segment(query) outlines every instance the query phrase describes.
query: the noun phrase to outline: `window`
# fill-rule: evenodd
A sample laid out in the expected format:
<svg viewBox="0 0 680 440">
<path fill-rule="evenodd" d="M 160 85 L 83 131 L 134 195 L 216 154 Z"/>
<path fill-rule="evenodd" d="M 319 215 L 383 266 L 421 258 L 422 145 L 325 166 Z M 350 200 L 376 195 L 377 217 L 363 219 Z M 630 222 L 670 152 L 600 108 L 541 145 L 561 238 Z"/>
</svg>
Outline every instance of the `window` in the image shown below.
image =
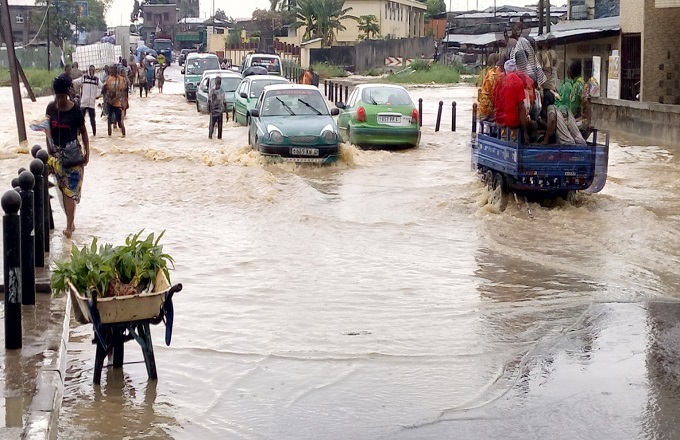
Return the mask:
<svg viewBox="0 0 680 440">
<path fill-rule="evenodd" d="M 17 24 L 22 24 L 24 23 L 24 19 L 22 15 L 23 14 L 17 14 L 15 18 Z"/>
<path fill-rule="evenodd" d="M 385 5 L 385 19 L 389 18 L 388 17 L 388 3 L 390 2 L 386 2 Z"/>
<path fill-rule="evenodd" d="M 169 13 L 165 12 L 167 13 L 163 13 L 163 19 L 165 22 L 169 21 Z"/>
</svg>

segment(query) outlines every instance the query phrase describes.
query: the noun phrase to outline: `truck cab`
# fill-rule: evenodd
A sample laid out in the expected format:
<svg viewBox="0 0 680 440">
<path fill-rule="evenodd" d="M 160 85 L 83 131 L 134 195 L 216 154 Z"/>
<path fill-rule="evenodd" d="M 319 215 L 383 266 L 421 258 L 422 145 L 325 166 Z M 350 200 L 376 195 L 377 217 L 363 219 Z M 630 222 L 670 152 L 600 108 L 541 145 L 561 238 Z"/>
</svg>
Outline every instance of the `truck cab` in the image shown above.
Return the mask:
<svg viewBox="0 0 680 440">
<path fill-rule="evenodd" d="M 154 38 L 153 48 L 158 54 L 158 56 L 163 55 L 165 59 L 165 64 L 169 66 L 172 62 L 173 58 L 172 59 L 172 54 L 173 44 L 171 40 L 166 38 Z"/>
</svg>

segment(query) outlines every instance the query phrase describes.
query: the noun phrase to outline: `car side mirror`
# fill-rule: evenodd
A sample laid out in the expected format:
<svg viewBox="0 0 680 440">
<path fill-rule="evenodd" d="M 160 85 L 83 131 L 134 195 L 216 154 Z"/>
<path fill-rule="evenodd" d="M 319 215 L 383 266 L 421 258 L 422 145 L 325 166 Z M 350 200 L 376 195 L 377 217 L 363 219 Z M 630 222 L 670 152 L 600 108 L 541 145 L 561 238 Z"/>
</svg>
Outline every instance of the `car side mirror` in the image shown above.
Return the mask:
<svg viewBox="0 0 680 440">
<path fill-rule="evenodd" d="M 335 108 L 331 109 L 331 114 L 332 116 L 336 116 L 340 114 L 340 110 L 338 108 Z"/>
<path fill-rule="evenodd" d="M 181 74 L 184 75 L 185 74 L 185 70 L 183 67 L 181 70 Z"/>
<path fill-rule="evenodd" d="M 206 86 L 202 87 L 202 91 L 204 92 L 208 92 L 208 87 L 204 87 Z"/>
<path fill-rule="evenodd" d="M 346 108 L 346 104 L 342 102 L 336 102 L 335 105 L 338 109 L 344 109 Z"/>
<path fill-rule="evenodd" d="M 250 116 L 253 117 L 259 117 L 259 110 L 257 109 L 252 109 L 254 110 L 250 110 Z"/>
<path fill-rule="evenodd" d="M 244 92 L 241 92 L 240 95 L 241 98 L 248 99 L 248 95 Z"/>
</svg>

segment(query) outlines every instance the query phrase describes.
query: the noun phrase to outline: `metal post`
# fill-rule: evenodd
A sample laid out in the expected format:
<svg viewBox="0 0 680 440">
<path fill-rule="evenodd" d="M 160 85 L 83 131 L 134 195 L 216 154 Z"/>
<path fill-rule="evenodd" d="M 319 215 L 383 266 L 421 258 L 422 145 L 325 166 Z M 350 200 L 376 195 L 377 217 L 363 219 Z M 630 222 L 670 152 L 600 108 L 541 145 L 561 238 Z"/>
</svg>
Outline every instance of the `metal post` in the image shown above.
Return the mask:
<svg viewBox="0 0 680 440">
<path fill-rule="evenodd" d="M 550 33 L 551 31 L 551 13 L 550 0 L 545 0 L 546 12 L 545 10 L 546 22 L 546 33 Z"/>
<path fill-rule="evenodd" d="M 34 227 L 34 202 L 33 189 L 35 181 L 33 174 L 29 171 L 23 171 L 19 176 L 19 184 L 21 188 L 21 208 L 20 212 L 21 234 L 21 271 L 22 279 L 21 292 L 22 304 L 27 305 L 35 305 L 35 254 Z"/>
<path fill-rule="evenodd" d="M 328 92 L 327 99 L 332 102 L 333 88 L 333 82 L 331 81 L 329 81 L 329 88 Z"/>
<path fill-rule="evenodd" d="M 3 38 L 6 44 L 8 61 L 13 97 L 15 114 L 19 141 L 21 143 L 26 142 L 27 138 L 26 128 L 23 109 L 22 99 L 17 68 L 17 62 L 14 44 L 8 0 L 5 0 L 1 2 L 0 17 L 4 33 Z"/>
<path fill-rule="evenodd" d="M 475 103 L 473 104 L 472 123 L 472 133 L 476 133 L 477 131 L 477 110 L 478 106 L 477 103 Z"/>
<path fill-rule="evenodd" d="M 538 30 L 538 35 L 542 35 L 543 33 L 544 12 L 544 0 L 539 0 L 538 3 L 538 19 L 539 23 Z"/>
<path fill-rule="evenodd" d="M 338 89 L 339 85 L 336 83 L 334 85 L 333 100 L 330 102 L 334 103 L 337 101 L 338 95 L 339 94 Z"/>
<path fill-rule="evenodd" d="M 418 122 L 420 127 L 422 127 L 423 115 L 422 105 L 423 101 L 422 98 L 419 98 L 418 100 L 418 104 L 419 120 Z"/>
<path fill-rule="evenodd" d="M 348 85 L 345 85 L 345 99 L 347 102 L 349 95 L 349 90 Z"/>
<path fill-rule="evenodd" d="M 47 70 L 50 71 L 51 69 L 51 60 L 50 62 L 51 50 L 50 48 L 51 44 L 50 21 L 50 16 L 49 12 L 50 8 L 49 0 L 47 0 L 46 3 L 46 16 L 47 24 L 46 22 L 47 28 Z"/>
<path fill-rule="evenodd" d="M 456 108 L 457 110 L 457 105 L 456 101 L 453 101 L 452 104 L 452 132 L 455 132 L 456 130 L 456 119 L 457 113 Z"/>
<path fill-rule="evenodd" d="M 328 84 L 327 80 L 324 80 L 324 94 L 327 98 L 328 94 Z"/>
<path fill-rule="evenodd" d="M 338 101 L 342 102 L 343 100 L 343 89 L 342 85 L 339 85 L 339 90 Z"/>
<path fill-rule="evenodd" d="M 441 117 L 442 113 L 443 105 L 443 101 L 439 101 L 437 117 L 436 123 L 435 132 L 438 132 L 440 128 Z"/>
<path fill-rule="evenodd" d="M 4 313 L 5 345 L 6 349 L 18 349 L 22 347 L 21 308 L 21 282 L 20 219 L 18 213 L 21 206 L 21 197 L 15 190 L 5 192 L 1 199 L 1 204 L 4 211 L 3 226 L 4 294 Z"/>
<path fill-rule="evenodd" d="M 44 165 L 42 161 L 38 159 L 33 159 L 30 163 L 29 168 L 34 177 L 34 216 L 35 238 L 35 267 L 45 267 L 45 237 L 44 223 L 42 220 L 44 216 L 43 185 L 43 173 Z"/>
</svg>

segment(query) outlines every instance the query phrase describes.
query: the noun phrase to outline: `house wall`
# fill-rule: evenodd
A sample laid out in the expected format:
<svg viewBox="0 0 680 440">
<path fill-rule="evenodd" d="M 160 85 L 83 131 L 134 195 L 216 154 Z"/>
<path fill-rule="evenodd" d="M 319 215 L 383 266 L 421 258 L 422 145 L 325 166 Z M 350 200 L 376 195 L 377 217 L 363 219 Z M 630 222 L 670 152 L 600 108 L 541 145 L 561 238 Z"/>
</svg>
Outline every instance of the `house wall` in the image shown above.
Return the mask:
<svg viewBox="0 0 680 440">
<path fill-rule="evenodd" d="M 630 101 L 601 98 L 592 98 L 593 125 L 599 129 L 603 129 L 645 137 L 657 143 L 677 146 L 680 142 L 680 107 L 675 105 L 668 105 L 645 102 Z"/>
<path fill-rule="evenodd" d="M 353 9 L 348 14 L 358 17 L 365 15 L 373 15 L 377 18 L 380 28 L 380 35 L 384 37 L 397 38 L 419 37 L 425 35 L 424 15 L 427 7 L 422 3 L 412 0 L 346 0 L 345 7 Z M 351 42 L 359 40 L 360 34 L 357 21 L 348 20 L 342 23 L 346 27 L 345 31 L 337 32 L 337 42 Z"/>
<path fill-rule="evenodd" d="M 680 21 L 680 8 L 655 8 L 655 0 L 644 0 L 644 28 L 642 34 L 642 81 L 641 100 L 645 101 L 680 105 L 680 45 L 673 43 L 678 36 L 677 26 Z"/>
<path fill-rule="evenodd" d="M 621 12 L 620 16 L 621 24 L 621 33 L 639 33 L 643 32 L 644 22 L 644 15 L 643 11 L 645 0 L 620 0 L 620 6 Z"/>
</svg>

